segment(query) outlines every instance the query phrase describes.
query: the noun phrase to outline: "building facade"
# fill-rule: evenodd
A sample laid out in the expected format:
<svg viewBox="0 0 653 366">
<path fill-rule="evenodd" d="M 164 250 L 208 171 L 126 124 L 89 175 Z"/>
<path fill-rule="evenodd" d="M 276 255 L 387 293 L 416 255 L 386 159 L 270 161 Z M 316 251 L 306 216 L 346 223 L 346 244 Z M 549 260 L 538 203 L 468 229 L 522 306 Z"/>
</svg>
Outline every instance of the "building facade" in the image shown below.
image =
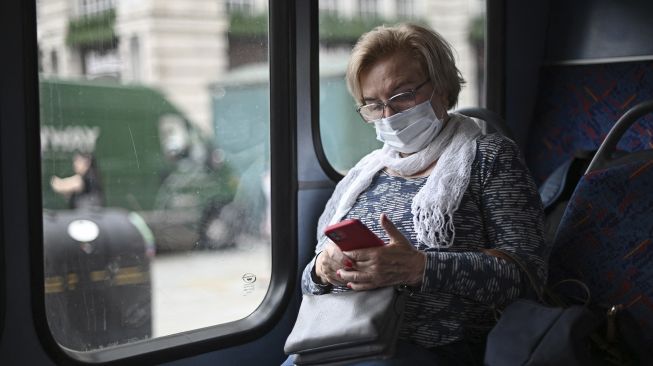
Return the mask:
<svg viewBox="0 0 653 366">
<path fill-rule="evenodd" d="M 40 60 L 40 70 L 43 77 L 98 79 L 110 79 L 125 83 L 138 83 L 158 88 L 197 125 L 208 134 L 212 134 L 211 98 L 208 86 L 230 70 L 249 63 L 267 62 L 267 27 L 265 16 L 268 0 L 37 0 L 37 32 Z M 354 30 L 348 34 L 330 36 L 321 29 L 322 53 L 340 53 L 344 58 L 360 33 L 364 31 L 367 20 L 389 22 L 400 20 L 414 20 L 424 22 L 442 34 L 454 46 L 458 64 L 468 84 L 460 94 L 459 106 L 477 105 L 479 101 L 479 62 L 469 38 L 471 20 L 482 14 L 485 0 L 319 0 L 320 15 L 345 22 Z"/>
<path fill-rule="evenodd" d="M 228 28 L 228 19 L 223 2 L 211 0 L 176 1 L 172 0 L 38 0 L 38 40 L 41 57 L 41 69 L 43 77 L 101 79 L 114 79 L 124 83 L 138 83 L 158 88 L 196 124 L 207 133 L 211 133 L 210 98 L 207 86 L 226 70 L 228 65 L 224 55 L 228 52 L 226 33 Z"/>
</svg>

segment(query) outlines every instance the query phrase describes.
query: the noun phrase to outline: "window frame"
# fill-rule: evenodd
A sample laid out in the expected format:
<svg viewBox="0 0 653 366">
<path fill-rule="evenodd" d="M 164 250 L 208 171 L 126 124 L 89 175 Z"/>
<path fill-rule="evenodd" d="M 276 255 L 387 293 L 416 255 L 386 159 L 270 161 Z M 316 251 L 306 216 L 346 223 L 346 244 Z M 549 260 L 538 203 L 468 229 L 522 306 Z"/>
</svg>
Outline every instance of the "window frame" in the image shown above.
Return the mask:
<svg viewBox="0 0 653 366">
<path fill-rule="evenodd" d="M 0 278 L 5 279 L 7 278 L 5 257 L 5 241 L 0 239 Z M 0 345 L 2 342 L 5 331 L 5 324 L 6 310 L 5 308 L 7 304 L 6 300 L 1 302 L 0 303 Z M 5 219 L 3 194 L 0 193 L 0 233 L 5 233 Z M 7 299 L 7 295 L 5 280 L 0 281 L 0 299 Z M 0 179 L 0 192 L 5 192 L 4 191 L 4 181 Z M 4 115 L 1 103 L 0 102 L 0 116 Z M 4 171 L 2 162 L 0 159 L 0 171 Z M 0 151 L 2 151 L 2 142 L 0 139 Z"/>
<path fill-rule="evenodd" d="M 321 168 L 328 178 L 335 182 L 339 182 L 344 176 L 334 168 L 328 159 L 322 142 L 322 138 L 320 128 L 320 84 L 319 71 L 320 67 L 319 46 L 319 18 L 320 10 L 319 1 L 312 1 L 307 10 L 309 14 L 308 20 L 310 31 L 308 35 L 309 53 L 309 66 L 310 84 L 311 128 L 314 151 Z"/>
<path fill-rule="evenodd" d="M 38 91 L 38 45 L 36 39 L 36 1 L 27 1 L 21 9 L 25 36 L 23 58 L 25 62 L 23 81 L 27 89 L 25 93 L 25 120 L 27 152 L 26 156 L 29 235 L 32 313 L 38 338 L 45 350 L 54 362 L 69 364 L 156 363 L 160 363 L 247 343 L 263 336 L 279 323 L 292 297 L 296 284 L 297 251 L 297 179 L 295 138 L 296 112 L 295 22 L 295 1 L 283 2 L 270 1 L 268 9 L 269 22 L 270 112 L 270 131 L 271 197 L 272 226 L 271 241 L 271 279 L 266 296 L 256 310 L 246 318 L 232 322 L 94 351 L 83 352 L 66 349 L 58 345 L 47 325 L 44 290 L 44 272 L 40 145 L 40 125 Z"/>
<path fill-rule="evenodd" d="M 485 49 L 485 84 L 483 92 L 485 93 L 485 107 L 495 112 L 505 119 L 505 77 L 505 15 L 506 9 L 505 0 L 486 0 L 486 26 Z"/>
</svg>

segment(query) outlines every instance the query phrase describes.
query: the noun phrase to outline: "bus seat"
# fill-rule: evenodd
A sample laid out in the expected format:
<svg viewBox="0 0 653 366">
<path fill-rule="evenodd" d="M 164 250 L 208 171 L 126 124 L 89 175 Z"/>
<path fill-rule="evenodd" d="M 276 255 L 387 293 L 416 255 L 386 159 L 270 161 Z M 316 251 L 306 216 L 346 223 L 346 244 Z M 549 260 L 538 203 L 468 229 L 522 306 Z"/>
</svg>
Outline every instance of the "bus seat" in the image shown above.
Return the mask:
<svg viewBox="0 0 653 366">
<path fill-rule="evenodd" d="M 562 279 L 578 278 L 590 287 L 593 304 L 610 305 L 622 304 L 644 328 L 645 344 L 653 346 L 653 268 L 650 264 L 653 259 L 653 170 L 653 150 L 645 150 L 615 156 L 614 152 L 621 139 L 632 124 L 641 117 L 653 111 L 653 99 L 637 105 L 624 114 L 610 131 L 572 195 L 562 219 L 553 244 L 550 260 L 549 284 L 553 284 Z"/>
<path fill-rule="evenodd" d="M 508 138 L 513 139 L 513 137 L 507 125 L 502 117 L 498 114 L 492 111 L 485 108 L 479 107 L 468 107 L 464 108 L 460 108 L 454 112 L 459 113 L 469 117 L 482 120 L 486 122 L 489 128 L 487 132 L 490 133 L 495 131 Z"/>
<path fill-rule="evenodd" d="M 616 120 L 629 108 L 643 101 L 653 98 L 653 60 L 641 61 L 583 65 L 553 65 L 544 67 L 540 72 L 539 91 L 528 139 L 524 151 L 525 159 L 539 187 L 546 180 L 554 170 L 573 157 L 576 151 L 596 151 Z M 643 150 L 653 146 L 653 116 L 647 116 L 623 136 L 618 146 L 620 150 L 628 152 Z"/>
</svg>

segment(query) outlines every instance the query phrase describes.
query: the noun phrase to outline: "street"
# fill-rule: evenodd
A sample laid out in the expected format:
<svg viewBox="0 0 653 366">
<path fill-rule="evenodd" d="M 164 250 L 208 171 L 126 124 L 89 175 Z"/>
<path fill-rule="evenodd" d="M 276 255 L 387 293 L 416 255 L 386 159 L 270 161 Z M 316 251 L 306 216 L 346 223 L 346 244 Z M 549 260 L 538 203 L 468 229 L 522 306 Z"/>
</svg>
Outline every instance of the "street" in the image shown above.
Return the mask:
<svg viewBox="0 0 653 366">
<path fill-rule="evenodd" d="M 263 299 L 269 286 L 271 262 L 270 248 L 268 243 L 256 243 L 247 248 L 207 251 L 193 251 L 155 256 L 151 264 L 152 297 L 153 337 L 158 337 L 224 323 L 241 319 L 252 313 Z"/>
</svg>

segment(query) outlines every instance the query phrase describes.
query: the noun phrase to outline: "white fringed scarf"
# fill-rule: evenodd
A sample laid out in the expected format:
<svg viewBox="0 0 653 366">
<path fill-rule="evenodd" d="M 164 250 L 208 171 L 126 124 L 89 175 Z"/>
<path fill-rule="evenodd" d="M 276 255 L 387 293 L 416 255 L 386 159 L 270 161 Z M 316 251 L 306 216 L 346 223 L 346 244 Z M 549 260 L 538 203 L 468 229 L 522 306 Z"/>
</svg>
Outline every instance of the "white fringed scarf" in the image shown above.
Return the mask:
<svg viewBox="0 0 653 366">
<path fill-rule="evenodd" d="M 411 209 L 417 239 L 432 248 L 449 248 L 455 239 L 455 229 L 453 223 L 453 214 L 458 208 L 464 193 L 469 183 L 471 167 L 476 155 L 476 140 L 482 131 L 472 119 L 459 114 L 451 114 L 449 120 L 443 129 L 428 146 L 418 152 L 403 158 L 394 150 L 386 145 L 362 158 L 337 185 L 318 222 L 318 247 L 315 252 L 321 251 L 325 241 L 323 232 L 326 226 L 339 222 L 353 206 L 357 198 L 370 184 L 378 171 L 387 167 L 405 176 L 413 175 L 429 167 L 434 161 L 438 160 L 423 186 L 413 198 Z"/>
</svg>

